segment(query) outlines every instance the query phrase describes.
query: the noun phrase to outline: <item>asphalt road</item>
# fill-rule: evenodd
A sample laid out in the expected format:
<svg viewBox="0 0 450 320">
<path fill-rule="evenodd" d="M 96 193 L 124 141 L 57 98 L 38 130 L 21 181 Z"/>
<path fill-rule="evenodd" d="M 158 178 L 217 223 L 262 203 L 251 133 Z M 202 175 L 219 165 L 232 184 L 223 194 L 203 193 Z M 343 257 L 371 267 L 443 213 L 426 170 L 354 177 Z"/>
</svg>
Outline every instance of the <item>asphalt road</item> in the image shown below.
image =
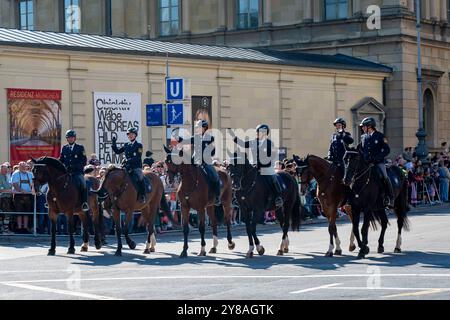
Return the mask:
<svg viewBox="0 0 450 320">
<path fill-rule="evenodd" d="M 403 234 L 402 254 L 393 254 L 396 238 L 396 224 L 391 213 L 391 224 L 386 234 L 385 254 L 376 254 L 378 231 L 369 231 L 369 244 L 371 251 L 365 260 L 356 260 L 356 253 L 348 252 L 350 224 L 345 221 L 339 223 L 338 228 L 344 251 L 343 256 L 328 258 L 323 256 L 328 247 L 328 233 L 326 224 L 304 225 L 300 232 L 290 233 L 290 252 L 283 256 L 276 256 L 282 234 L 277 226 L 258 226 L 261 241 L 266 250 L 265 255 L 248 259 L 244 257 L 248 247 L 247 238 L 242 227 L 234 230 L 236 248 L 233 252 L 227 249 L 224 229 L 220 233 L 218 254 L 196 257 L 200 247 L 198 231 L 191 232 L 189 254 L 187 259 L 178 258 L 182 248 L 181 232 L 159 235 L 155 254 L 143 255 L 145 237 L 137 236 L 138 248 L 132 251 L 124 247 L 123 257 L 114 257 L 114 238 L 108 238 L 110 245 L 97 252 L 92 246 L 89 253 L 80 253 L 81 240 L 77 240 L 77 254 L 70 256 L 66 254 L 67 238 L 59 238 L 56 257 L 47 257 L 48 242 L 44 239 L 14 239 L 0 238 L 0 299 L 171 299 L 207 299 L 218 300 L 241 299 L 353 299 L 450 299 L 450 206 L 421 209 L 420 213 L 410 215 L 411 231 Z M 208 232 L 208 251 L 212 241 Z"/>
</svg>

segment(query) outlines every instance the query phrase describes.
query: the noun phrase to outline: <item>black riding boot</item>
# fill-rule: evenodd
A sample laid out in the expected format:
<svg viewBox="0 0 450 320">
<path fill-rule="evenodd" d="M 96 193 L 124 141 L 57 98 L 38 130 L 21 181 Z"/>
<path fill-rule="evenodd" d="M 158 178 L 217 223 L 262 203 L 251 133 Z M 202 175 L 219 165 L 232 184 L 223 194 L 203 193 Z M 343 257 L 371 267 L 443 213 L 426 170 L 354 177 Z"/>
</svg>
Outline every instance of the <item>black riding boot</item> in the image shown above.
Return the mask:
<svg viewBox="0 0 450 320">
<path fill-rule="evenodd" d="M 82 210 L 85 212 L 89 211 L 88 198 L 88 191 L 84 177 L 79 178 L 83 180 L 79 181 L 81 182 L 80 190 L 81 194 Z"/>
<path fill-rule="evenodd" d="M 384 178 L 385 190 L 387 190 L 387 194 L 386 195 L 384 204 L 389 207 L 392 208 L 393 208 L 394 204 L 394 193 L 392 184 L 389 178 Z"/>
<path fill-rule="evenodd" d="M 275 195 L 275 204 L 276 208 L 279 208 L 283 206 L 282 190 L 280 185 L 277 179 L 274 174 L 271 179 L 272 181 L 273 191 Z"/>
<path fill-rule="evenodd" d="M 215 195 L 215 206 L 219 206 L 221 205 L 220 194 L 221 193 L 220 186 L 220 181 L 216 181 L 217 182 L 214 182 L 215 189 L 214 187 Z"/>
</svg>

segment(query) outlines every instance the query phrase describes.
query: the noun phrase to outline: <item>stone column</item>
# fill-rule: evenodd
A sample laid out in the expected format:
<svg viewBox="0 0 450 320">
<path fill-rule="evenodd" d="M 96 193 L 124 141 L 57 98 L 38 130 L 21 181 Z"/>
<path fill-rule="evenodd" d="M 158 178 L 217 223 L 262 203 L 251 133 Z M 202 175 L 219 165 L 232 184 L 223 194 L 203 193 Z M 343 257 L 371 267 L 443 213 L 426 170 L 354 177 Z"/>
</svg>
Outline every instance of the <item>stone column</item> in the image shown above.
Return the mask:
<svg viewBox="0 0 450 320">
<path fill-rule="evenodd" d="M 236 1 L 230 1 L 228 0 L 227 3 L 227 29 L 230 30 L 235 30 L 236 28 Z"/>
<path fill-rule="evenodd" d="M 407 0 L 407 7 L 410 12 L 415 12 L 415 5 L 414 0 Z"/>
<path fill-rule="evenodd" d="M 448 14 L 447 0 L 440 0 L 441 5 L 440 8 L 440 18 L 441 22 L 448 22 L 449 17 L 447 16 Z"/>
<path fill-rule="evenodd" d="M 324 3 L 323 0 L 316 0 L 312 3 L 314 4 L 313 11 L 313 16 L 314 22 L 319 22 L 323 20 L 321 7 L 323 4 Z"/>
<path fill-rule="evenodd" d="M 181 2 L 182 20 L 181 18 L 182 26 L 181 33 L 184 34 L 190 34 L 191 30 L 190 32 L 190 1 L 188 0 L 182 0 Z"/>
<path fill-rule="evenodd" d="M 218 0 L 218 31 L 225 31 L 227 28 L 227 1 L 225 0 Z"/>
<path fill-rule="evenodd" d="M 271 26 L 272 24 L 272 1 L 270 0 L 263 0 L 263 25 L 266 26 Z"/>
<path fill-rule="evenodd" d="M 150 38 L 156 38 L 158 35 L 158 16 L 159 18 L 158 11 L 158 7 L 157 0 L 148 0 L 149 2 L 148 7 L 149 5 L 148 12 L 149 16 L 149 20 L 148 24 L 150 28 L 149 32 Z"/>
<path fill-rule="evenodd" d="M 307 23 L 313 21 L 312 8 L 312 0 L 304 0 L 303 3 L 303 22 Z"/>
<path fill-rule="evenodd" d="M 431 0 L 430 3 L 430 16 L 431 20 L 435 21 L 439 21 L 439 15 L 438 11 L 440 4 L 438 0 Z"/>
</svg>

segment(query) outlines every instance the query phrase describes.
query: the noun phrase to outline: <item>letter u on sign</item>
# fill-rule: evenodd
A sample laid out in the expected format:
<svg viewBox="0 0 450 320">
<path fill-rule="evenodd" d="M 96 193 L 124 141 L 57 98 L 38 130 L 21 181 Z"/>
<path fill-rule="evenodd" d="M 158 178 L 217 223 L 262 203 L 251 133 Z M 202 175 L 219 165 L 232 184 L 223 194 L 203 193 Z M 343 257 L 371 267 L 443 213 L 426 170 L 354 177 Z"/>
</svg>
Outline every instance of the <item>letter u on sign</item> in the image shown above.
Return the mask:
<svg viewBox="0 0 450 320">
<path fill-rule="evenodd" d="M 183 100 L 184 94 L 184 79 L 167 79 L 166 82 L 166 99 L 170 101 L 179 100 Z"/>
</svg>

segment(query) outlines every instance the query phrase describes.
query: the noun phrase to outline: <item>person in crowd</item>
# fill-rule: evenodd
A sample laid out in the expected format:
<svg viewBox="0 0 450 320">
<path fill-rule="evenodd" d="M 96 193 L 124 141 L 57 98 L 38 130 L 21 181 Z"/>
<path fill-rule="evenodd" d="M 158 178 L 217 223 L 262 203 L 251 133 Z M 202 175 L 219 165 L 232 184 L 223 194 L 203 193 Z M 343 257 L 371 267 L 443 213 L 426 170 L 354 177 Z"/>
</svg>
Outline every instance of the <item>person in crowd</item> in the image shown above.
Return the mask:
<svg viewBox="0 0 450 320">
<path fill-rule="evenodd" d="M 10 215 L 6 214 L 8 212 L 12 212 L 14 211 L 12 195 L 12 186 L 10 182 L 10 178 L 8 174 L 8 167 L 10 167 L 10 163 L 3 163 L 0 168 L 0 212 L 3 212 L 0 215 L 0 233 L 7 234 L 11 234 L 10 227 Z"/>
<path fill-rule="evenodd" d="M 101 163 L 100 162 L 96 154 L 94 153 L 90 155 L 90 160 L 89 158 L 88 164 L 95 166 L 95 167 L 100 166 Z"/>
<path fill-rule="evenodd" d="M 438 172 L 439 172 L 440 197 L 442 202 L 449 202 L 449 191 L 450 173 L 448 167 L 448 163 L 441 161 L 439 164 L 439 168 Z"/>
<path fill-rule="evenodd" d="M 145 165 L 147 165 L 151 168 L 155 162 L 155 161 L 152 157 L 153 153 L 151 151 L 147 151 L 146 153 L 146 157 L 143 161 L 144 166 Z"/>
<path fill-rule="evenodd" d="M 20 162 L 18 170 L 14 172 L 11 178 L 11 182 L 13 186 L 14 198 L 14 204 L 16 212 L 23 213 L 33 213 L 34 201 L 33 196 L 34 190 L 32 180 L 33 182 L 33 174 L 29 171 L 27 171 L 28 166 L 26 162 Z M 30 234 L 29 223 L 29 214 L 22 214 L 17 216 L 17 228 L 19 233 L 26 234 Z"/>
</svg>

